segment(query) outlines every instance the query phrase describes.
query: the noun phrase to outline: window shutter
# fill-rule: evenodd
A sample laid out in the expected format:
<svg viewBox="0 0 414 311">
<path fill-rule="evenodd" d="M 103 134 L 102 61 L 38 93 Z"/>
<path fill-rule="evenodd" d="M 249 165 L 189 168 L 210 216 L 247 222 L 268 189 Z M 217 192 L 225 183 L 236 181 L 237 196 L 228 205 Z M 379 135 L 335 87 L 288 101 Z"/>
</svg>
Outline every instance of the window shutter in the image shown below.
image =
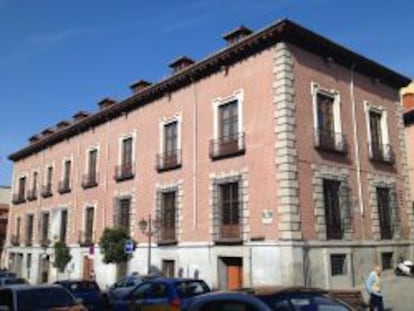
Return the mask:
<svg viewBox="0 0 414 311">
<path fill-rule="evenodd" d="M 119 209 L 120 211 L 119 205 L 120 207 L 120 202 L 118 198 L 114 198 L 113 201 L 113 227 L 115 227 L 119 226 L 120 222 L 120 216 Z"/>
<path fill-rule="evenodd" d="M 394 183 L 390 188 L 390 209 L 392 228 L 393 232 L 393 234 L 395 230 L 399 228 L 400 222 L 399 208 L 398 203 L 396 186 Z"/>
<path fill-rule="evenodd" d="M 350 198 L 351 192 L 350 188 L 347 182 L 341 182 L 339 189 L 340 206 L 341 220 L 344 232 L 345 231 L 352 231 L 352 225 L 353 219 L 352 206 Z"/>
</svg>

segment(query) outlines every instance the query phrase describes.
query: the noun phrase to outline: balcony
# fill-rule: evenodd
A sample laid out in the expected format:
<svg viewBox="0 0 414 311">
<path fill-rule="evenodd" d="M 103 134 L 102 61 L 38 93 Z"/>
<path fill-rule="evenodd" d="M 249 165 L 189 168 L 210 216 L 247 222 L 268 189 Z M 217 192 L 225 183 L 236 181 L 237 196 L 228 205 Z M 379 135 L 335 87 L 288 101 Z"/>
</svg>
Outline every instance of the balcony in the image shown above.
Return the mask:
<svg viewBox="0 0 414 311">
<path fill-rule="evenodd" d="M 28 236 L 30 237 L 26 237 L 25 241 L 25 245 L 28 246 L 32 246 L 33 238 L 32 236 Z"/>
<path fill-rule="evenodd" d="M 182 165 L 182 155 L 181 150 L 174 150 L 174 151 L 166 153 L 161 153 L 157 155 L 156 162 L 156 168 L 158 172 L 180 168 Z"/>
<path fill-rule="evenodd" d="M 98 176 L 100 176 L 96 173 L 90 172 L 88 173 L 83 175 L 82 178 L 82 188 L 85 189 L 96 187 L 98 184 Z"/>
<path fill-rule="evenodd" d="M 16 205 L 19 204 L 26 202 L 26 197 L 25 199 L 24 193 L 16 193 L 18 194 L 13 194 L 12 202 Z"/>
<path fill-rule="evenodd" d="M 11 237 L 10 242 L 12 246 L 19 246 L 20 244 L 20 236 L 15 234 L 16 235 L 11 235 Z"/>
<path fill-rule="evenodd" d="M 44 236 L 40 238 L 39 241 L 39 245 L 42 247 L 49 247 L 51 243 L 50 239 L 46 236 Z"/>
<path fill-rule="evenodd" d="M 240 155 L 245 153 L 245 133 L 237 133 L 233 135 L 221 137 L 217 139 L 210 139 L 210 150 L 209 154 L 211 159 L 216 160 L 223 158 L 235 156 Z"/>
<path fill-rule="evenodd" d="M 134 178 L 134 163 L 125 163 L 115 167 L 115 175 L 114 177 L 115 181 L 119 182 L 127 180 Z"/>
<path fill-rule="evenodd" d="M 91 231 L 80 231 L 79 234 L 79 239 L 78 241 L 80 246 L 87 247 L 95 244 L 95 232 Z"/>
<path fill-rule="evenodd" d="M 35 189 L 31 189 L 27 191 L 27 199 L 28 201 L 32 201 L 37 200 L 37 189 L 33 188 Z"/>
<path fill-rule="evenodd" d="M 369 146 L 370 155 L 370 159 L 373 161 L 388 163 L 392 164 L 395 163 L 395 154 L 391 145 L 387 144 L 379 144 L 371 143 Z"/>
<path fill-rule="evenodd" d="M 348 146 L 346 138 L 342 133 L 336 133 L 331 131 L 327 131 L 322 129 L 315 129 L 314 134 L 314 144 L 317 149 L 324 151 L 346 154 L 348 150 Z"/>
<path fill-rule="evenodd" d="M 47 198 L 52 196 L 52 184 L 49 184 L 42 186 L 41 192 L 41 196 L 44 198 Z"/>
<path fill-rule="evenodd" d="M 69 179 L 65 179 L 61 181 L 60 180 L 58 186 L 58 190 L 59 194 L 63 194 L 71 192 L 70 182 Z"/>
</svg>

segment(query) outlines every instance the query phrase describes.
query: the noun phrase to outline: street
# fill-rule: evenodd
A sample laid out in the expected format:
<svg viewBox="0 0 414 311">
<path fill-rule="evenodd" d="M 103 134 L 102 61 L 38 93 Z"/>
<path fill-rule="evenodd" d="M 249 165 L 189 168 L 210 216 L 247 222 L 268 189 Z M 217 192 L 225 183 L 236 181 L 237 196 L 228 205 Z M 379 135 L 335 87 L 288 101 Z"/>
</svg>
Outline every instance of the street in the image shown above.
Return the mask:
<svg viewBox="0 0 414 311">
<path fill-rule="evenodd" d="M 410 311 L 414 309 L 413 302 L 414 302 L 413 293 L 414 282 L 414 278 L 400 276 L 396 277 L 393 270 L 388 270 L 383 272 L 383 277 L 384 305 L 386 310 L 401 311 Z M 367 298 L 366 292 L 363 290 L 364 297 Z"/>
</svg>

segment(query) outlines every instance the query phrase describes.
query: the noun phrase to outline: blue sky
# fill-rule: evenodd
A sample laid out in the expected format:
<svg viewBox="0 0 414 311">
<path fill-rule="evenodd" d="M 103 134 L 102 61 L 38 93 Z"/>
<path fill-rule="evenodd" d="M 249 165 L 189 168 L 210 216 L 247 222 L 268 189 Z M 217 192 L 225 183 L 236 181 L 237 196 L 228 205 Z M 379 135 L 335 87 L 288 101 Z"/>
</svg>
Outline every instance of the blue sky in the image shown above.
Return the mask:
<svg viewBox="0 0 414 311">
<path fill-rule="evenodd" d="M 104 97 L 110 96 L 120 100 L 130 95 L 129 84 L 142 78 L 155 82 L 170 74 L 168 63 L 180 55 L 187 55 L 195 59 L 200 59 L 225 45 L 220 36 L 242 24 L 254 30 L 260 29 L 282 18 L 289 18 L 308 28 L 409 77 L 414 77 L 414 0 L 393 1 L 275 0 L 235 0 L 149 1 L 127 0 L 120 1 L 94 0 L 35 0 L 0 0 L 0 185 L 11 184 L 12 164 L 6 156 L 27 145 L 27 138 L 64 119 L 70 119 L 73 114 L 80 110 L 96 111 L 96 103 Z"/>
</svg>

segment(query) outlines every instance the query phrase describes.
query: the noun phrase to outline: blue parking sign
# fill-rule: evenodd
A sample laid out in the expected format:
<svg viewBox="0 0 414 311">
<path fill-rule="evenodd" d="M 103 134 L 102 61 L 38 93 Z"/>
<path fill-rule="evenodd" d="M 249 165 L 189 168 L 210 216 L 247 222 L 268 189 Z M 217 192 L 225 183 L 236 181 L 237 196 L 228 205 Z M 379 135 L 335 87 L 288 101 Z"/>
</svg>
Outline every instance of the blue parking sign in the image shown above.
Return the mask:
<svg viewBox="0 0 414 311">
<path fill-rule="evenodd" d="M 124 244 L 124 252 L 127 254 L 132 254 L 134 251 L 134 245 L 132 240 L 126 240 Z"/>
</svg>

